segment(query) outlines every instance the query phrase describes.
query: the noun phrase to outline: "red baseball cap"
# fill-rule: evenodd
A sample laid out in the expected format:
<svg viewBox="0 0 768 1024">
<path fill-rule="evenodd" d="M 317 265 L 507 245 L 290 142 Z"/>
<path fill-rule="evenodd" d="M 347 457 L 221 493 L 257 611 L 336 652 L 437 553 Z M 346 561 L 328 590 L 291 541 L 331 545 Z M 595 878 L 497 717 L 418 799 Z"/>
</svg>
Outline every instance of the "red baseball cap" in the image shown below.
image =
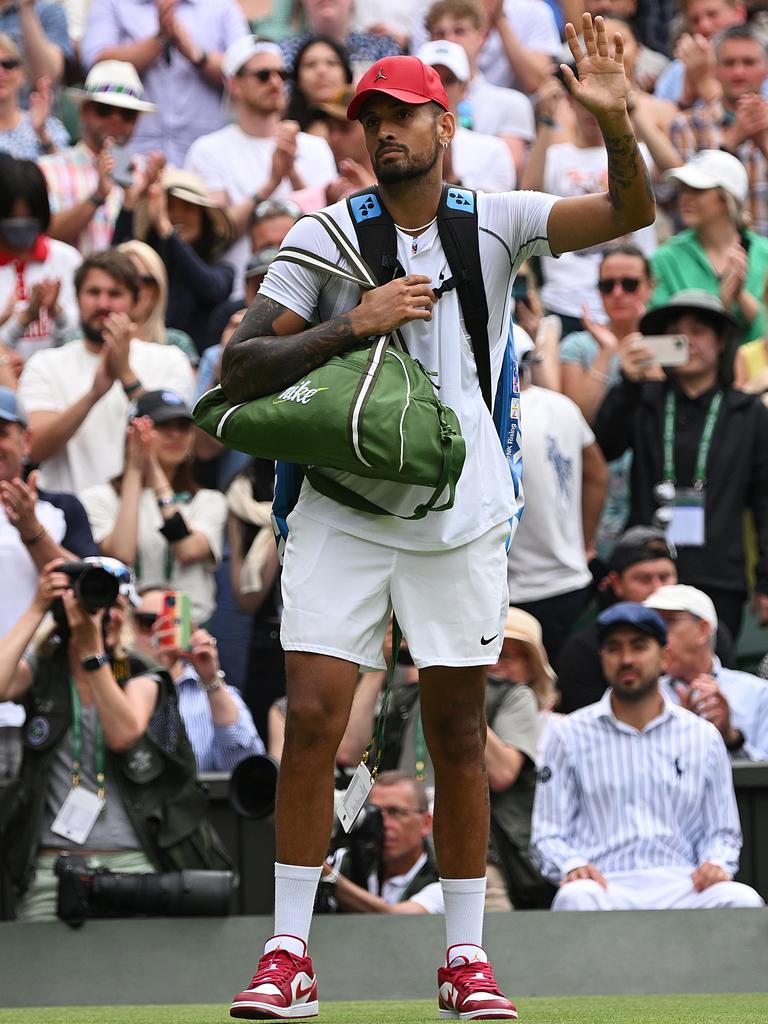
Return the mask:
<svg viewBox="0 0 768 1024">
<path fill-rule="evenodd" d="M 407 103 L 416 105 L 434 101 L 447 110 L 449 109 L 448 99 L 438 73 L 415 56 L 391 56 L 374 63 L 361 78 L 347 110 L 347 118 L 351 120 L 357 119 L 360 109 L 367 99 L 378 94 L 384 94 Z"/>
</svg>

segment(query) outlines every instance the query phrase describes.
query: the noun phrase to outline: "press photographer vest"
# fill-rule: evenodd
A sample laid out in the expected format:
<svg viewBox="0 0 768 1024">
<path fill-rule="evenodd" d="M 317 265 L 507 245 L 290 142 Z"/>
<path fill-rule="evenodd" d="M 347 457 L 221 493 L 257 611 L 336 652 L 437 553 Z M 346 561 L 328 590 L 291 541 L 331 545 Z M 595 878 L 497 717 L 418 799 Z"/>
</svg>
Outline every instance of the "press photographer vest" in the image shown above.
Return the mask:
<svg viewBox="0 0 768 1024">
<path fill-rule="evenodd" d="M 120 797 L 145 855 L 159 872 L 189 869 L 231 870 L 232 862 L 206 818 L 207 796 L 198 781 L 194 753 L 181 720 L 175 686 L 168 673 L 133 653 L 126 660 L 113 663 L 113 670 L 120 685 L 141 674 L 151 674 L 159 683 L 158 703 L 145 735 L 128 752 L 105 751 L 108 781 L 107 800 Z M 48 777 L 56 752 L 72 725 L 68 656 L 63 645 L 50 654 L 39 657 L 33 684 L 25 698 L 26 721 L 23 731 L 23 757 L 19 778 L 4 790 L 0 813 L 0 845 L 3 867 L 17 899 L 26 891 L 33 877 L 48 785 Z"/>
</svg>

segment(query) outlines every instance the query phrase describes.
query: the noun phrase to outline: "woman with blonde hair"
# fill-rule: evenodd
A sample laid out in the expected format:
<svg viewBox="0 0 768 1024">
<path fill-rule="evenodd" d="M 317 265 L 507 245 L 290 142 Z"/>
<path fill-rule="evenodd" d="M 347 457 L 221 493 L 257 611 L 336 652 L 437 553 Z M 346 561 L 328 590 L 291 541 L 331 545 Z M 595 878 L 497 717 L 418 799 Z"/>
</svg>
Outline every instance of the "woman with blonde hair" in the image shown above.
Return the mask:
<svg viewBox="0 0 768 1024">
<path fill-rule="evenodd" d="M 190 360 L 193 366 L 197 366 L 198 354 L 191 338 L 186 332 L 166 326 L 166 317 L 168 297 L 168 278 L 165 266 L 157 252 L 145 242 L 131 239 L 116 248 L 130 257 L 138 273 L 140 284 L 139 296 L 132 312 L 132 317 L 136 327 L 135 336 L 141 340 L 162 344 L 173 344 L 180 348 Z"/>
</svg>

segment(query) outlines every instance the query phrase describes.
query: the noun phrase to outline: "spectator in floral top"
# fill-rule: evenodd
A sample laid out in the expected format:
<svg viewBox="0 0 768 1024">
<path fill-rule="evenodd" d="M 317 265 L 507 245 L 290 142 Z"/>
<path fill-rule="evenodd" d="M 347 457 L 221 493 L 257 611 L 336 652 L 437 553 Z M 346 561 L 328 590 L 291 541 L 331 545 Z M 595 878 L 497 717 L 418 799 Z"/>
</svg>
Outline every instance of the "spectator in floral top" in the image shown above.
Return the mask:
<svg viewBox="0 0 768 1024">
<path fill-rule="evenodd" d="M 25 80 L 21 51 L 10 36 L 0 33 L 0 150 L 17 158 L 34 160 L 69 144 L 69 137 L 62 123 L 56 118 L 50 116 L 51 102 L 51 80 L 44 77 L 37 82 L 37 89 L 29 96 L 29 110 L 23 110 L 20 105 L 19 95 Z"/>
</svg>

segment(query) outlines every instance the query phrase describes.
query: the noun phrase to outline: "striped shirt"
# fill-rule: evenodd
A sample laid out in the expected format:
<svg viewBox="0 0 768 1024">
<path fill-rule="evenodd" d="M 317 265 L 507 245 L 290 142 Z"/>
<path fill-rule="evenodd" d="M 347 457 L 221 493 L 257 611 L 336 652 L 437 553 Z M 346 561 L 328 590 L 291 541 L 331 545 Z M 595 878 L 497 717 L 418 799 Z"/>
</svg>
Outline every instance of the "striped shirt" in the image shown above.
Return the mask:
<svg viewBox="0 0 768 1024">
<path fill-rule="evenodd" d="M 733 875 L 738 868 L 741 834 L 729 759 L 722 739 L 714 726 L 670 702 L 663 694 L 663 712 L 640 731 L 614 717 L 609 689 L 601 700 L 564 718 L 551 730 L 537 784 L 532 825 L 531 854 L 543 873 L 556 884 L 573 869 L 592 863 L 602 872 L 636 871 L 656 867 L 684 867 L 692 870 L 706 861 L 718 864 Z"/>
<path fill-rule="evenodd" d="M 724 130 L 733 122 L 733 115 L 726 110 L 720 98 L 710 103 L 699 103 L 675 119 L 670 126 L 670 140 L 685 163 L 698 152 L 705 149 L 720 149 L 724 141 Z M 768 235 L 768 160 L 752 140 L 748 139 L 738 146 L 734 154 L 742 163 L 747 171 L 749 180 L 749 205 L 752 221 L 751 226 L 758 234 Z"/>
<path fill-rule="evenodd" d="M 97 156 L 90 151 L 83 141 L 71 147 L 41 158 L 38 163 L 46 178 L 52 215 L 65 212 L 94 194 L 98 188 Z M 115 183 L 103 204 L 96 208 L 93 217 L 78 238 L 77 247 L 84 256 L 111 247 L 115 224 L 122 205 L 124 190 Z"/>
<path fill-rule="evenodd" d="M 199 677 L 191 665 L 187 664 L 183 675 L 176 681 L 180 713 L 194 751 L 199 772 L 210 771 L 230 772 L 244 758 L 265 753 L 265 748 L 254 724 L 251 713 L 236 688 L 229 686 L 228 690 L 238 707 L 240 713 L 234 725 L 214 726 L 208 697 L 198 684 Z"/>
</svg>

